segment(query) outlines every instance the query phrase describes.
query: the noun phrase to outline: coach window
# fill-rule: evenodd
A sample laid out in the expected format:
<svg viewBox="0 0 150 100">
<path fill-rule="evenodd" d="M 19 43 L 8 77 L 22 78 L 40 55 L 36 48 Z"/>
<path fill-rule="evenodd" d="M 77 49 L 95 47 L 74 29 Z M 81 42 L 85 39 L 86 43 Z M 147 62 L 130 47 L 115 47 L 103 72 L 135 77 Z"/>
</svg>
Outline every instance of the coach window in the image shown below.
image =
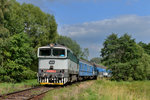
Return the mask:
<svg viewBox="0 0 150 100">
<path fill-rule="evenodd" d="M 41 48 L 39 52 L 39 56 L 50 56 L 51 54 L 51 49 L 49 48 Z"/>
<path fill-rule="evenodd" d="M 65 49 L 53 49 L 53 56 L 59 56 L 64 57 L 65 55 Z"/>
<path fill-rule="evenodd" d="M 84 70 L 86 70 L 86 66 L 88 65 L 84 64 Z"/>
<path fill-rule="evenodd" d="M 87 69 L 89 73 L 90 71 L 90 66 L 88 64 L 88 69 Z"/>
<path fill-rule="evenodd" d="M 80 64 L 79 68 L 81 69 L 82 64 L 80 63 L 78 64 Z"/>
<path fill-rule="evenodd" d="M 88 72 L 88 67 L 90 66 L 86 65 L 86 69 Z"/>
<path fill-rule="evenodd" d="M 91 66 L 87 65 L 88 67 L 87 66 L 87 70 L 88 72 L 90 68 L 89 67 Z"/>
<path fill-rule="evenodd" d="M 81 63 L 79 63 L 79 67 L 81 70 Z"/>
</svg>

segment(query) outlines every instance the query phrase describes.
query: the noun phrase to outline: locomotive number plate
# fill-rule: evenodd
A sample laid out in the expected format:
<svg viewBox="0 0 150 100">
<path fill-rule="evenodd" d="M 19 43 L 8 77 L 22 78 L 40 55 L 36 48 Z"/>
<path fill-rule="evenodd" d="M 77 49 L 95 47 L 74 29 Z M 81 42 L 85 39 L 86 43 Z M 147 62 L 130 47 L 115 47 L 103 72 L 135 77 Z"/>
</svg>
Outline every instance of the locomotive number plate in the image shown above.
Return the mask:
<svg viewBox="0 0 150 100">
<path fill-rule="evenodd" d="M 47 70 L 46 72 L 56 73 L 56 70 Z"/>
</svg>

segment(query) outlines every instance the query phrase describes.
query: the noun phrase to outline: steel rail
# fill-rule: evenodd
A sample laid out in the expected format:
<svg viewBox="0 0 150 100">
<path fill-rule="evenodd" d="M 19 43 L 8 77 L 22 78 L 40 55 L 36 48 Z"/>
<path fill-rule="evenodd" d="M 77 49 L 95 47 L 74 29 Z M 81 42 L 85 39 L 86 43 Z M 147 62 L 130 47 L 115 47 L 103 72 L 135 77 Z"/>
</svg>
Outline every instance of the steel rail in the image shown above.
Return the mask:
<svg viewBox="0 0 150 100">
<path fill-rule="evenodd" d="M 34 87 L 22 90 L 14 92 L 1 95 L 0 96 L 0 100 L 16 100 L 14 99 L 20 100 L 27 100 L 31 98 L 35 97 L 35 96 L 45 92 L 45 93 L 49 91 L 49 90 L 53 88 L 41 86 L 37 86 L 35 87 Z M 35 93 L 34 94 L 34 90 L 40 90 L 41 89 L 41 93 Z M 36 91 L 39 92 L 40 92 L 40 91 Z M 33 93 L 31 93 L 32 91 Z M 20 99 L 19 98 L 20 96 Z"/>
</svg>

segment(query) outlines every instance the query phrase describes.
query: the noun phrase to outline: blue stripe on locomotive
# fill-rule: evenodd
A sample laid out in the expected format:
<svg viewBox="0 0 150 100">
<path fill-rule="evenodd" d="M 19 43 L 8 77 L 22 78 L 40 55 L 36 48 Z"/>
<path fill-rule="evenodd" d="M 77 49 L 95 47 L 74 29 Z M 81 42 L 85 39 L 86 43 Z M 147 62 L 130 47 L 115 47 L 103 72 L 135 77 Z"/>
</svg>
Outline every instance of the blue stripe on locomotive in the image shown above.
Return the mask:
<svg viewBox="0 0 150 100">
<path fill-rule="evenodd" d="M 81 61 L 79 61 L 79 76 L 95 76 L 93 74 L 94 66 L 91 65 L 83 62 Z"/>
</svg>

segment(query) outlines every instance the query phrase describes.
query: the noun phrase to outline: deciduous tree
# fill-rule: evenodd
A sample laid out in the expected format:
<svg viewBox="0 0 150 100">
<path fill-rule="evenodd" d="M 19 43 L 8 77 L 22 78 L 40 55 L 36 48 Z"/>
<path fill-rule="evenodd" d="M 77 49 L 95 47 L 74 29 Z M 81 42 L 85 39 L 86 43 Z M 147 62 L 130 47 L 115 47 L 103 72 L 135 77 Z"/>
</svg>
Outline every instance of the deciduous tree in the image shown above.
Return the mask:
<svg viewBox="0 0 150 100">
<path fill-rule="evenodd" d="M 150 64 L 150 60 L 148 55 L 146 55 L 144 51 L 135 41 L 135 39 L 132 39 L 128 34 L 124 34 L 124 35 L 118 38 L 117 34 L 113 34 L 109 36 L 108 36 L 103 45 L 104 45 L 104 49 L 103 47 L 101 51 L 102 58 L 102 62 L 112 70 L 112 78 L 116 80 L 143 80 L 148 78 L 149 76 L 145 73 L 149 73 Z M 144 62 L 144 58 L 145 60 Z"/>
</svg>

